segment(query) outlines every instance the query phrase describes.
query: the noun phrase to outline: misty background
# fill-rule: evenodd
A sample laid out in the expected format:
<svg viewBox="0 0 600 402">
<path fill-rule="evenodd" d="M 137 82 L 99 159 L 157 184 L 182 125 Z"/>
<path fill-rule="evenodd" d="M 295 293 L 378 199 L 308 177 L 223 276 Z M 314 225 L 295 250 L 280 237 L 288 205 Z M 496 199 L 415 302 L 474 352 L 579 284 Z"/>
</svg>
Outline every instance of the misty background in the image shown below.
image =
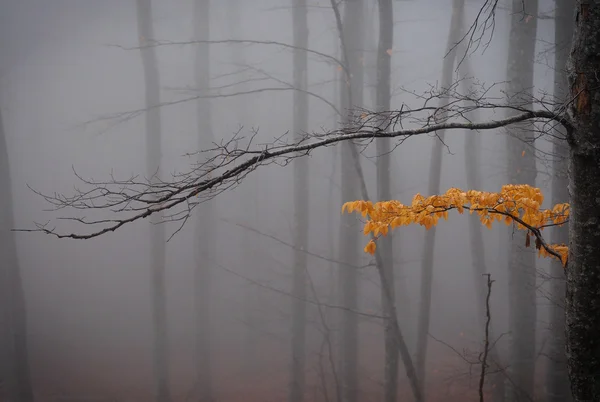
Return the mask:
<svg viewBox="0 0 600 402">
<path fill-rule="evenodd" d="M 0 4 L 0 34 L 3 57 L 0 66 L 0 104 L 9 157 L 15 228 L 27 228 L 65 214 L 43 211 L 50 206 L 30 188 L 45 193 L 71 193 L 80 177 L 99 179 L 145 174 L 144 78 L 140 54 L 135 1 L 112 0 L 3 0 Z M 144 220 L 91 240 L 60 239 L 37 233 L 15 233 L 25 296 L 31 377 L 36 400 L 56 400 L 69 396 L 128 401 L 152 400 L 154 385 L 149 222 Z M 287 399 L 290 361 L 294 224 L 293 167 L 261 166 L 236 187 L 215 197 L 215 226 L 201 229 L 215 247 L 210 269 L 211 367 L 215 401 L 279 401 Z M 292 51 L 274 44 L 210 44 L 210 113 L 215 141 L 256 134 L 256 143 L 268 143 L 293 130 L 293 90 L 284 84 L 293 82 Z M 439 223 L 435 243 L 430 334 L 444 343 L 430 339 L 427 369 L 431 400 L 445 400 L 475 386 L 477 374 L 469 375 L 469 365 L 449 348 L 480 350 L 482 329 L 478 320 L 477 293 L 486 281 L 474 282 L 467 221 L 473 217 L 450 214 L 449 222 Z M 339 145 L 316 150 L 309 156 L 308 251 L 307 270 L 310 281 L 307 292 L 305 400 L 324 401 L 322 377 L 332 378 L 329 362 L 323 363 L 323 328 L 317 304 L 338 305 L 337 261 L 341 205 L 348 200 L 341 197 Z M 391 55 L 391 109 L 414 102 L 414 95 L 439 84 L 452 12 L 451 0 L 394 1 L 394 43 Z M 168 367 L 171 399 L 185 401 L 195 392 L 194 307 L 195 225 L 189 222 L 167 243 L 165 269 Z M 284 0 L 219 0 L 210 3 L 210 40 L 243 39 L 292 43 L 292 7 Z M 411 353 L 415 353 L 424 227 L 398 228 L 393 239 L 396 296 L 399 310 L 405 311 L 400 323 Z M 162 130 L 160 167 L 166 180 L 172 172 L 189 170 L 199 143 L 194 100 L 160 107 Z M 415 193 L 427 194 L 431 146 L 436 136 L 418 136 L 403 143 L 391 153 L 391 197 L 408 204 Z M 494 334 L 510 333 L 508 313 L 508 238 L 505 226 L 483 231 L 486 265 L 494 281 L 491 299 Z M 156 46 L 162 103 L 194 98 L 194 44 Z M 380 400 L 384 357 L 382 320 L 361 315 L 359 322 L 359 401 Z M 509 4 L 497 11 L 495 30 L 487 50 L 479 49 L 469 59 L 477 82 L 496 84 L 488 96 L 503 97 L 511 13 Z M 151 2 L 155 40 L 183 42 L 193 40 L 193 0 Z M 498 191 L 507 180 L 506 130 L 502 129 L 481 136 L 481 190 Z M 308 1 L 309 49 L 341 58 L 335 17 L 328 1 Z M 534 94 L 552 97 L 554 69 L 554 19 L 540 18 L 537 24 Z M 536 258 L 537 276 L 536 388 L 544 388 L 544 349 L 549 333 L 549 261 Z M 364 108 L 373 108 L 378 30 L 377 1 L 364 1 Z M 467 188 L 463 143 L 474 134 L 452 131 L 446 136 L 440 189 Z M 308 53 L 308 90 L 339 107 L 339 71 L 334 63 Z M 358 269 L 358 311 L 381 315 L 381 285 L 373 265 Z M 314 96 L 309 97 L 308 131 L 321 132 L 336 128 L 342 118 L 326 103 Z M 543 137 L 537 141 L 537 184 L 549 196 L 551 188 L 550 143 Z M 376 194 L 376 149 L 369 148 L 360 155 L 369 193 Z M 480 1 L 466 1 L 465 24 L 470 25 L 482 5 Z M 357 266 L 370 265 L 374 257 L 361 252 L 369 238 L 360 235 Z M 411 398 L 403 365 L 399 365 L 399 395 Z M 539 0 L 539 15 L 552 15 L 554 0 Z M 502 356 L 507 350 L 511 335 L 505 335 L 495 345 Z M 70 222 L 58 222 L 62 231 L 88 230 Z M 361 220 L 352 215 L 355 225 L 347 229 L 362 232 Z M 165 224 L 167 237 L 177 229 L 177 223 Z M 329 329 L 335 339 L 341 335 L 334 322 Z M 339 309 L 324 307 L 332 321 Z"/>
</svg>

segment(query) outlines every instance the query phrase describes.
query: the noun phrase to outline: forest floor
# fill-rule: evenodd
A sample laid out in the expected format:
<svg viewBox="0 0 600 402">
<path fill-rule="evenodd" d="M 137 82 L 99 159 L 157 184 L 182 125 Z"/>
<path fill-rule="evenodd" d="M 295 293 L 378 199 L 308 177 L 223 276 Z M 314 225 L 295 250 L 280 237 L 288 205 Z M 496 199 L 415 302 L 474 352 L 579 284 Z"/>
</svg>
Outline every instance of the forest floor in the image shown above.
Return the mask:
<svg viewBox="0 0 600 402">
<path fill-rule="evenodd" d="M 129 351 L 128 355 L 120 355 L 118 364 L 114 364 L 115 360 L 103 358 L 91 359 L 83 366 L 79 357 L 77 365 L 72 364 L 50 367 L 43 374 L 40 370 L 34 371 L 34 385 L 36 390 L 37 402 L 144 402 L 153 401 L 153 390 L 151 386 L 150 355 Z M 269 353 L 260 353 L 260 364 L 242 368 L 238 359 L 220 360 L 215 366 L 214 378 L 216 402 L 284 402 L 287 398 L 287 355 L 283 349 Z M 443 345 L 432 343 L 429 349 L 430 358 L 427 371 L 426 402 L 460 402 L 479 401 L 478 388 L 480 365 L 470 365 L 453 351 Z M 381 352 L 361 355 L 359 401 L 365 402 L 382 400 L 382 391 Z M 173 402 L 181 402 L 194 400 L 192 372 L 193 368 L 189 363 L 189 356 L 183 353 L 173 355 L 171 370 L 171 389 Z M 325 375 L 328 388 L 328 396 L 323 393 L 323 376 L 319 375 L 320 369 L 328 365 L 328 359 L 307 361 L 307 382 L 305 402 L 334 402 L 335 379 L 331 374 Z M 399 392 L 398 401 L 412 400 L 409 384 L 402 364 L 399 373 Z M 488 378 L 485 391 L 486 400 L 490 400 L 490 384 L 492 380 Z M 543 370 L 541 366 L 537 378 L 543 379 Z"/>
</svg>

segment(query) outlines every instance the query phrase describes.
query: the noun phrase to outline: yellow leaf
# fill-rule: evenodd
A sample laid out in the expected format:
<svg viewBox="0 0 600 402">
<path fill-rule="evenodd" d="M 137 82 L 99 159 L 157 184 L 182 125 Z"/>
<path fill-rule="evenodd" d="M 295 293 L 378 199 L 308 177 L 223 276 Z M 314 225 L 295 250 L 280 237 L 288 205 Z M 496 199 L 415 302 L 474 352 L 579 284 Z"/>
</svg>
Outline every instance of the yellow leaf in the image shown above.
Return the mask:
<svg viewBox="0 0 600 402">
<path fill-rule="evenodd" d="M 374 254 L 376 249 L 376 245 L 374 241 L 372 240 L 370 240 L 367 244 L 364 249 L 364 252 L 368 253 L 372 255 Z"/>
<path fill-rule="evenodd" d="M 401 226 L 418 223 L 428 229 L 438 224 L 440 218 L 448 219 L 448 210 L 456 209 L 460 214 L 466 209 L 471 213 L 476 212 L 482 224 L 491 229 L 495 221 L 503 221 L 507 225 L 514 224 L 517 230 L 527 230 L 526 246 L 530 247 L 532 227 L 542 232 L 545 226 L 566 224 L 569 216 L 569 203 L 557 204 L 550 209 L 541 209 L 544 199 L 541 189 L 527 185 L 509 184 L 503 185 L 500 192 L 487 192 L 472 190 L 464 191 L 458 188 L 450 188 L 444 194 L 425 197 L 417 193 L 409 206 L 393 200 L 374 203 L 367 200 L 346 202 L 342 207 L 342 212 L 359 212 L 366 220 L 363 229 L 365 235 L 373 234 L 376 238 L 380 235 L 387 235 L 389 231 Z M 567 263 L 568 249 L 566 245 L 549 245 L 547 250 L 543 245 L 543 240 L 536 236 L 534 240 L 540 257 L 557 257 L 557 253 L 565 267 Z M 374 253 L 376 243 L 372 240 L 365 248 L 365 252 Z M 547 251 L 553 249 L 553 254 Z"/>
</svg>

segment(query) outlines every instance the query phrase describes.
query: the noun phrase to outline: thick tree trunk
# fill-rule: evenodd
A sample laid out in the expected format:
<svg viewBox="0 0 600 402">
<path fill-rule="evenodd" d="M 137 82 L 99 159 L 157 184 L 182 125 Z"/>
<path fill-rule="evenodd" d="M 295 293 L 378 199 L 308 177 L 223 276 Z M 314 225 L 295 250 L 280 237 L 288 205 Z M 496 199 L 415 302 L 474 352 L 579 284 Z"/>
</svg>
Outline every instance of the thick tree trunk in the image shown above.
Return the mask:
<svg viewBox="0 0 600 402">
<path fill-rule="evenodd" d="M 306 310 L 306 277 L 307 263 L 305 250 L 307 250 L 308 236 L 309 171 L 307 158 L 300 157 L 293 160 L 294 170 L 294 256 L 292 292 L 294 296 L 292 303 L 292 348 L 289 396 L 289 402 L 300 402 L 304 400 L 305 377 Z M 295 89 L 293 97 L 293 128 L 296 142 L 300 142 L 306 134 L 308 126 L 308 98 L 306 94 L 307 86 L 307 53 L 299 48 L 307 48 L 309 35 L 307 19 L 307 7 L 306 0 L 292 0 L 293 42 L 296 47 L 293 54 L 293 85 Z"/>
<path fill-rule="evenodd" d="M 533 396 L 536 344 L 536 257 L 533 249 L 524 250 L 525 238 L 525 231 L 511 231 L 509 266 L 509 317 L 511 337 L 508 374 L 511 380 L 506 382 L 508 401 L 527 400 Z M 507 73 L 509 104 L 530 109 L 533 102 L 533 77 L 537 26 L 538 0 L 513 0 L 508 56 Z M 536 185 L 536 165 L 533 145 L 534 133 L 530 123 L 511 125 L 507 139 L 507 151 L 508 183 Z"/>
<path fill-rule="evenodd" d="M 216 228 L 216 213 L 214 203 L 209 193 L 206 198 L 197 208 L 197 215 L 195 236 L 197 245 L 194 278 L 195 328 L 195 338 L 196 390 L 199 401 L 204 402 L 214 401 L 211 374 L 212 365 L 211 346 L 211 266 L 213 265 L 216 246 L 216 234 L 212 228 Z M 200 95 L 208 95 L 210 84 L 210 53 L 209 44 L 205 43 L 195 44 L 196 52 L 194 66 L 195 85 L 198 89 Z M 211 118 L 210 101 L 207 97 L 196 100 L 196 116 L 199 135 L 198 140 L 198 150 L 208 149 L 214 141 Z M 203 41 L 210 40 L 210 0 L 194 0 L 194 30 L 193 35 L 195 40 Z M 201 154 L 200 159 L 211 155 Z"/>
<path fill-rule="evenodd" d="M 390 110 L 391 95 L 390 91 L 391 67 L 391 50 L 393 46 L 393 8 L 391 0 L 379 0 L 379 40 L 377 56 L 376 102 L 375 107 L 376 111 L 383 112 Z M 397 398 L 399 353 L 398 342 L 393 326 L 394 319 L 386 319 L 384 328 L 385 335 L 384 402 L 395 402 Z M 379 269 L 382 273 L 382 304 L 384 316 L 396 315 L 395 302 L 394 269 L 393 259 L 392 234 L 390 233 L 378 241 L 382 265 Z M 391 176 L 390 139 L 380 139 L 376 142 L 378 155 L 377 164 L 377 184 L 378 192 L 377 196 L 380 201 L 391 200 Z M 388 119 L 382 118 L 382 128 L 387 127 Z"/>
<path fill-rule="evenodd" d="M 148 178 L 152 184 L 160 183 L 161 141 L 161 120 L 159 104 L 160 104 L 160 84 L 157 60 L 154 48 L 149 46 L 154 39 L 151 0 L 137 0 L 138 31 L 144 75 L 145 91 L 145 106 L 147 110 L 145 115 L 146 133 L 146 166 Z M 151 241 L 151 275 L 154 348 L 153 346 L 153 365 L 155 380 L 155 390 L 157 402 L 165 402 L 170 400 L 168 369 L 168 340 L 166 316 L 165 275 L 165 245 L 164 226 L 158 223 L 163 218 L 161 213 L 151 215 L 150 233 Z"/>
<path fill-rule="evenodd" d="M 570 173 L 569 190 L 571 206 L 569 225 L 569 255 L 567 272 L 566 317 L 567 330 L 566 335 L 569 374 L 574 401 L 600 401 L 600 215 L 600 112 L 600 78 L 598 74 L 600 67 L 599 55 L 600 43 L 600 0 L 577 1 L 575 30 L 569 72 L 570 95 L 574 100 L 569 107 L 573 128 L 567 137 L 570 148 Z"/>
<path fill-rule="evenodd" d="M 552 277 L 549 355 L 546 377 L 546 402 L 567 402 L 571 400 L 571 393 L 569 387 L 567 364 L 565 349 L 565 280 L 564 269 L 559 261 L 552 260 L 550 267 L 550 273 Z M 572 40 L 573 30 L 573 18 L 575 6 L 575 0 L 557 0 L 555 12 L 555 60 L 554 97 L 560 105 L 566 102 L 569 94 L 566 67 Z M 564 138 L 565 134 L 564 129 L 558 129 L 554 139 L 553 148 L 554 159 L 553 166 L 552 197 L 552 205 L 568 201 L 568 144 L 559 138 Z M 551 237 L 551 244 L 568 244 L 568 231 L 566 227 L 552 228 Z"/>
<path fill-rule="evenodd" d="M 342 312 L 340 348 L 341 365 L 340 372 L 342 387 L 342 401 L 347 402 L 356 402 L 358 395 L 358 316 L 350 310 L 354 310 L 358 307 L 358 294 L 357 271 L 347 265 L 340 265 L 340 282 L 341 304 L 349 310 Z M 342 52 L 347 66 L 352 73 L 350 78 L 346 77 L 341 86 L 341 97 L 345 119 L 343 123 L 348 124 L 352 118 L 352 109 L 362 104 L 363 94 L 363 67 L 362 63 L 363 25 L 363 0 L 346 0 L 345 5 L 342 38 Z M 342 214 L 340 224 L 340 261 L 350 265 L 355 265 L 359 258 L 357 245 L 360 232 L 357 221 L 348 214 Z M 358 199 L 360 195 L 357 185 L 355 159 L 352 152 L 353 143 L 349 143 L 341 145 L 341 170 L 342 202 Z"/>
<path fill-rule="evenodd" d="M 4 189 L 0 193 L 0 254 L 2 261 L 0 266 L 0 374 L 3 382 L 4 394 L 6 401 L 33 402 L 33 395 L 30 375 L 28 346 L 27 341 L 27 323 L 25 299 L 14 233 L 10 231 L 14 228 L 11 183 L 7 145 L 1 111 L 0 112 L 0 188 Z"/>
<path fill-rule="evenodd" d="M 425 396 L 426 364 L 428 340 L 428 335 L 430 324 L 430 314 L 436 229 L 433 227 L 426 232 L 421 269 L 421 287 L 417 341 L 416 364 L 417 377 L 420 383 L 421 394 Z M 449 90 L 452 84 L 454 67 L 457 55 L 456 44 L 460 41 L 464 15 L 464 0 L 453 0 L 453 10 L 446 50 L 446 56 L 444 60 L 441 81 L 441 90 Z M 445 131 L 438 132 L 439 138 L 434 141 L 432 148 L 428 185 L 428 195 L 439 194 L 440 188 L 443 144 Z M 450 100 L 442 96 L 440 108 L 446 105 Z"/>
</svg>

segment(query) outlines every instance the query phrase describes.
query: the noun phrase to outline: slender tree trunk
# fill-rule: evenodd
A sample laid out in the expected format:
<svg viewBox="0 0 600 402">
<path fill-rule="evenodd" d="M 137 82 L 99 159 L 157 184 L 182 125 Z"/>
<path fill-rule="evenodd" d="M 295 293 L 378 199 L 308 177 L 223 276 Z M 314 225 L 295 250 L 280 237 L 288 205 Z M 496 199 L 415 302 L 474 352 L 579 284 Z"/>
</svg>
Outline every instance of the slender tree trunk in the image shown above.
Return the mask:
<svg viewBox="0 0 600 402">
<path fill-rule="evenodd" d="M 246 326 L 244 333 L 244 364 L 247 374 L 251 376 L 260 373 L 257 368 L 261 367 L 261 356 L 258 345 L 259 339 L 257 335 L 261 325 L 257 312 L 261 299 L 261 289 L 255 285 L 249 284 L 244 288 L 244 319 Z M 244 191 L 244 210 L 246 216 L 253 216 L 251 224 L 259 228 L 260 216 L 259 203 L 260 181 L 256 175 L 250 175 L 244 179 L 245 184 Z M 231 39 L 240 39 L 244 37 L 242 28 L 243 24 L 242 16 L 246 2 L 242 0 L 229 0 L 227 9 L 229 20 L 228 26 Z M 260 247 L 259 241 L 251 231 L 244 231 L 243 235 L 244 262 L 246 266 L 256 269 L 262 264 L 257 257 L 257 251 Z M 234 97 L 235 109 L 234 116 L 244 132 L 248 132 L 250 111 L 248 107 L 248 98 L 243 96 Z M 236 69 L 243 69 L 247 62 L 244 44 L 231 44 L 231 56 Z M 235 87 L 240 91 L 244 91 L 249 88 L 243 82 L 249 78 L 244 72 L 240 72 L 235 78 L 241 83 Z M 260 277 L 260 271 L 256 275 Z"/>
<path fill-rule="evenodd" d="M 509 268 L 509 318 L 511 334 L 509 373 L 510 380 L 506 383 L 509 401 L 520 401 L 533 397 L 534 385 L 536 342 L 536 267 L 534 250 L 523 250 L 525 243 L 525 231 L 511 231 Z M 538 0 L 513 0 L 508 56 L 507 74 L 509 103 L 529 109 L 532 107 L 535 48 L 537 27 Z M 508 168 L 508 182 L 512 184 L 526 184 L 535 186 L 537 173 L 534 149 L 534 133 L 530 123 L 513 125 L 507 134 Z"/>
<path fill-rule="evenodd" d="M 487 294 L 484 275 L 489 273 L 485 257 L 485 248 L 483 240 L 483 228 L 479 220 L 475 215 L 469 218 L 469 236 L 473 273 L 473 285 L 475 289 L 479 327 L 482 331 L 482 336 L 486 325 L 486 316 Z M 480 157 L 482 150 L 482 138 L 478 135 L 472 135 L 465 139 L 464 148 L 467 189 L 481 189 L 483 183 L 480 173 L 482 168 Z M 492 400 L 496 402 L 503 402 L 505 397 L 504 384 L 505 377 L 502 371 L 499 353 L 496 348 L 490 348 L 488 363 L 490 367 L 487 372 L 486 381 L 492 381 Z M 460 65 L 459 72 L 462 79 L 467 84 L 466 77 L 474 77 L 469 58 L 465 58 Z M 488 338 L 492 344 L 495 340 L 492 322 L 489 326 Z M 467 117 L 473 121 L 479 121 L 477 108 Z M 468 93 L 472 88 L 464 85 L 464 93 Z M 459 54 L 464 54 L 464 46 L 459 46 Z"/>
<path fill-rule="evenodd" d="M 376 112 L 386 112 L 390 110 L 391 95 L 390 91 L 391 69 L 391 50 L 393 46 L 393 8 L 391 0 L 379 0 L 379 41 L 377 53 Z M 384 328 L 385 334 L 384 402 L 395 402 L 397 398 L 399 353 L 398 342 L 393 326 L 393 319 L 386 319 Z M 382 286 L 387 288 L 387 292 L 381 292 L 384 317 L 396 313 L 395 304 L 394 268 L 393 259 L 392 234 L 391 233 L 379 240 L 379 247 L 382 263 L 380 269 L 383 274 L 383 281 Z M 391 176 L 390 139 L 380 139 L 376 142 L 378 155 L 377 164 L 377 172 L 378 200 L 383 201 L 391 200 Z M 381 126 L 386 130 L 390 120 L 384 117 Z"/>
<path fill-rule="evenodd" d="M 294 297 L 292 304 L 292 350 L 289 395 L 289 402 L 300 402 L 304 400 L 305 377 L 306 310 L 306 278 L 307 263 L 305 250 L 308 244 L 308 205 L 309 201 L 308 162 L 306 158 L 300 157 L 293 160 L 294 172 L 294 257 L 292 290 Z M 308 127 L 308 98 L 306 94 L 307 86 L 307 53 L 299 48 L 307 48 L 309 35 L 307 17 L 307 7 L 306 0 L 292 0 L 293 42 L 295 47 L 293 55 L 294 70 L 293 85 L 295 89 L 293 96 L 293 128 L 296 142 L 300 142 L 307 132 Z"/>
<path fill-rule="evenodd" d="M 154 39 L 151 0 L 137 0 L 138 31 L 144 75 L 145 91 L 145 106 L 147 110 L 145 115 L 146 133 L 146 165 L 148 178 L 152 184 L 158 184 L 160 180 L 161 144 L 161 120 L 159 104 L 160 104 L 160 84 L 157 59 L 154 48 L 149 46 Z M 150 235 L 151 239 L 151 275 L 154 348 L 153 346 L 153 365 L 155 380 L 155 390 L 157 402 L 165 402 L 170 400 L 170 396 L 168 372 L 168 340 L 166 315 L 165 268 L 165 245 L 164 226 L 158 223 L 163 219 L 161 213 L 151 215 Z"/>
<path fill-rule="evenodd" d="M 426 231 L 421 270 L 421 296 L 419 310 L 416 362 L 417 377 L 420 382 L 421 394 L 425 396 L 426 364 L 427 356 L 428 336 L 430 324 L 431 297 L 432 287 L 436 230 L 435 226 Z M 453 10 L 442 73 L 441 86 L 442 91 L 449 90 L 452 84 L 454 67 L 457 54 L 455 45 L 460 41 L 463 21 L 464 0 L 453 0 Z M 430 164 L 430 170 L 428 184 L 428 194 L 431 195 L 440 193 L 440 187 L 442 163 L 442 154 L 445 131 L 438 132 L 439 138 L 433 143 Z M 446 97 L 442 97 L 442 107 L 446 105 L 450 100 Z M 442 119 L 446 116 L 441 115 Z"/>
<path fill-rule="evenodd" d="M 197 208 L 196 233 L 196 254 L 194 282 L 195 317 L 195 341 L 196 389 L 199 401 L 206 402 L 214 401 L 211 374 L 212 365 L 211 346 L 211 266 L 213 265 L 216 246 L 216 213 L 214 204 L 210 192 Z M 205 43 L 195 44 L 196 52 L 194 66 L 195 85 L 201 95 L 208 95 L 210 84 L 210 53 L 209 44 Z M 209 98 L 205 97 L 196 100 L 196 116 L 199 135 L 198 140 L 198 150 L 210 148 L 215 139 L 212 130 L 210 103 Z M 210 39 L 210 0 L 195 0 L 194 5 L 193 35 L 195 40 L 205 41 Z M 201 154 L 200 159 L 211 155 Z"/>
<path fill-rule="evenodd" d="M 30 374 L 27 338 L 27 321 L 25 299 L 14 233 L 10 230 L 14 229 L 11 183 L 7 144 L 5 134 L 1 110 L 0 113 L 0 188 L 4 189 L 0 193 L 0 254 L 2 261 L 0 265 L 0 354 L 0 374 L 4 384 L 6 401 L 33 402 L 33 395 Z"/>
<path fill-rule="evenodd" d="M 600 78 L 598 74 L 598 50 L 600 46 L 600 0 L 577 1 L 575 27 L 569 72 L 570 95 L 574 101 L 568 107 L 574 128 L 567 138 L 570 147 L 569 186 L 571 209 L 569 224 L 569 256 L 567 272 L 566 313 L 567 330 L 566 335 L 569 374 L 574 402 L 600 401 L 600 195 L 600 138 L 598 124 L 600 120 Z"/>
<path fill-rule="evenodd" d="M 567 402 L 571 400 L 571 393 L 569 387 L 567 364 L 565 349 L 565 283 L 564 270 L 560 262 L 552 260 L 550 267 L 550 271 L 552 278 L 552 301 L 551 305 L 549 355 L 546 377 L 546 402 Z M 566 67 L 572 40 L 573 28 L 573 19 L 575 4 L 575 0 L 557 0 L 555 12 L 555 60 L 554 97 L 561 104 L 567 101 L 568 93 L 568 87 Z M 552 197 L 552 204 L 562 203 L 568 201 L 568 145 L 565 141 L 557 139 L 564 137 L 565 133 L 563 129 L 559 129 L 553 144 L 554 161 L 553 166 Z M 551 239 L 552 244 L 568 244 L 568 231 L 566 227 L 552 228 Z"/>
<path fill-rule="evenodd" d="M 358 307 L 358 294 L 357 271 L 347 265 L 340 265 L 340 280 L 341 304 L 350 310 L 342 312 L 342 320 L 340 342 L 342 397 L 343 402 L 356 402 L 358 397 L 358 316 L 351 311 Z M 362 63 L 363 25 L 363 0 L 347 0 L 345 4 L 342 34 L 342 51 L 347 68 L 352 72 L 351 76 L 346 75 L 341 87 L 341 97 L 345 119 L 343 123 L 347 126 L 351 121 L 353 108 L 362 104 L 363 94 L 363 67 Z M 340 222 L 340 242 L 339 247 L 340 255 L 339 260 L 344 263 L 354 265 L 359 258 L 357 245 L 360 232 L 356 220 L 351 218 L 349 214 L 342 214 Z M 352 153 L 353 143 L 342 144 L 341 151 L 341 170 L 342 202 L 358 199 L 360 195 L 357 184 L 355 160 Z"/>
</svg>

